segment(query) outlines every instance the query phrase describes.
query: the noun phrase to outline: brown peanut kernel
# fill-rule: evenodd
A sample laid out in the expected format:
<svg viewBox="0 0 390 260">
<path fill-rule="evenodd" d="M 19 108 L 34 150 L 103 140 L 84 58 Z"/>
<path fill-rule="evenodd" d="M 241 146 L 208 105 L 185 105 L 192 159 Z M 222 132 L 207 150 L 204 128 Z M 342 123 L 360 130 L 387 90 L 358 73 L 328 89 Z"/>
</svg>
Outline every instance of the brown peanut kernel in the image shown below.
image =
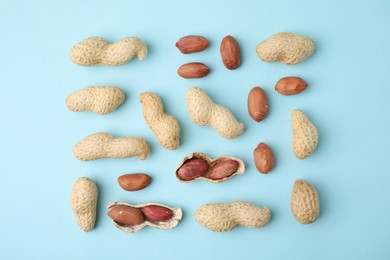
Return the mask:
<svg viewBox="0 0 390 260">
<path fill-rule="evenodd" d="M 222 161 L 218 163 L 211 169 L 209 177 L 210 179 L 217 180 L 225 178 L 230 176 L 236 172 L 239 166 L 239 163 L 236 161 L 231 159 L 229 160 Z"/>
<path fill-rule="evenodd" d="M 255 165 L 258 171 L 264 174 L 265 174 L 272 170 L 274 166 L 274 159 L 272 151 L 269 146 L 264 143 L 259 143 L 255 150 L 254 151 L 254 159 Z"/>
<path fill-rule="evenodd" d="M 155 221 L 159 222 L 162 221 L 166 221 L 172 218 L 173 216 L 173 211 L 165 207 L 154 205 L 150 205 L 142 208 L 141 209 L 142 212 L 149 221 Z"/>
<path fill-rule="evenodd" d="M 181 53 L 186 54 L 192 53 L 195 52 L 199 52 L 207 48 L 209 43 L 207 39 L 201 36 L 194 35 L 190 35 L 181 38 L 177 41 L 175 46 L 178 48 Z"/>
<path fill-rule="evenodd" d="M 209 167 L 206 161 L 200 158 L 194 158 L 189 160 L 182 165 L 177 172 L 178 175 L 181 179 L 186 180 L 192 180 L 206 173 L 207 172 Z"/>
<path fill-rule="evenodd" d="M 118 223 L 125 225 L 137 225 L 142 223 L 146 220 L 143 214 L 139 209 L 132 207 L 124 205 L 118 205 L 113 207 L 112 207 L 107 214 L 111 218 Z"/>
<path fill-rule="evenodd" d="M 119 185 L 125 190 L 128 191 L 135 191 L 143 189 L 147 186 L 148 186 L 151 180 L 150 176 L 146 174 L 126 174 L 119 177 L 118 180 Z"/>
</svg>

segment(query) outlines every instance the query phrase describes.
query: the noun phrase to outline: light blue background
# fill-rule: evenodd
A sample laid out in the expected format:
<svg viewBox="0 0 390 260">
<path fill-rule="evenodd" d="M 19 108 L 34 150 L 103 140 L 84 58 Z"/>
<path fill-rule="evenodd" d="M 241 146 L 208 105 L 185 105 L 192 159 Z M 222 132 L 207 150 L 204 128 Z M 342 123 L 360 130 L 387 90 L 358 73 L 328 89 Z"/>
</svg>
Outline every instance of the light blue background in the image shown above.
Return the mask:
<svg viewBox="0 0 390 260">
<path fill-rule="evenodd" d="M 3 1 L 0 11 L 1 51 L 0 66 L 1 110 L 0 241 L 0 259 L 335 259 L 390 259 L 390 218 L 389 133 L 390 1 L 124 1 L 89 1 Z M 83 38 L 96 35 L 115 41 L 127 36 L 137 36 L 145 40 L 149 48 L 149 56 L 142 62 L 135 60 L 127 65 L 116 67 L 79 67 L 68 59 L 69 49 Z M 183 208 L 184 218 L 176 228 L 170 231 L 148 228 L 134 234 L 128 234 L 115 228 L 106 214 L 106 205 L 114 200 L 133 203 L 158 202 Z M 198 207 L 209 202 L 227 202 L 235 200 L 244 200 L 260 206 L 270 206 L 273 220 L 263 229 L 238 228 L 228 233 L 211 232 L 196 223 L 194 216 Z M 152 151 L 148 160 L 142 162 L 136 158 L 120 160 L 107 159 L 91 162 L 77 161 L 72 154 L 72 146 L 82 138 L 97 131 L 106 131 L 117 136 L 144 136 L 150 144 Z M 212 156 L 233 155 L 243 159 L 247 166 L 246 174 L 217 185 L 202 181 L 189 184 L 177 182 L 174 173 L 176 167 L 185 155 L 194 151 L 202 151 Z M 193 125 L 188 115 L 185 100 L 185 90 L 194 85 L 204 88 L 217 103 L 227 106 L 246 127 L 242 136 L 234 140 L 225 140 L 210 128 Z M 270 35 L 284 31 L 300 33 L 312 38 L 316 44 L 315 54 L 302 64 L 294 66 L 262 62 L 255 53 L 255 46 Z M 182 143 L 177 151 L 169 151 L 161 147 L 144 122 L 138 97 L 142 91 L 153 91 L 161 96 L 167 112 L 177 117 L 182 129 Z M 91 85 L 118 85 L 126 91 L 127 99 L 118 110 L 105 116 L 88 113 L 71 113 L 64 104 L 69 93 Z M 99 189 L 97 229 L 87 234 L 79 230 L 69 202 L 70 189 L 79 176 L 87 176 L 95 180 Z M 313 225 L 301 225 L 293 217 L 289 209 L 290 195 L 294 181 L 300 178 L 310 181 L 317 188 L 321 201 L 321 215 Z M 304 110 L 319 130 L 320 138 L 318 149 L 307 160 L 299 161 L 293 155 L 291 149 L 291 110 L 296 108 Z M 269 96 L 270 114 L 262 123 L 255 123 L 247 113 L 246 103 L 248 91 L 256 85 L 261 85 Z M 242 50 L 242 66 L 234 72 L 224 69 L 219 54 L 219 43 L 228 33 L 237 38 Z M 259 174 L 252 163 L 254 147 L 262 140 L 271 146 L 276 158 L 276 168 L 268 175 Z M 187 34 L 200 34 L 210 39 L 210 48 L 198 54 L 182 55 L 174 46 L 177 39 Z M 117 176 L 134 172 L 146 172 L 154 178 L 152 184 L 144 190 L 132 193 L 124 192 L 117 183 Z M 272 89 L 279 78 L 291 75 L 300 76 L 310 84 L 309 88 L 300 95 L 288 97 L 280 95 Z M 175 73 L 180 65 L 192 61 L 205 62 L 213 71 L 205 79 L 183 80 Z"/>
</svg>

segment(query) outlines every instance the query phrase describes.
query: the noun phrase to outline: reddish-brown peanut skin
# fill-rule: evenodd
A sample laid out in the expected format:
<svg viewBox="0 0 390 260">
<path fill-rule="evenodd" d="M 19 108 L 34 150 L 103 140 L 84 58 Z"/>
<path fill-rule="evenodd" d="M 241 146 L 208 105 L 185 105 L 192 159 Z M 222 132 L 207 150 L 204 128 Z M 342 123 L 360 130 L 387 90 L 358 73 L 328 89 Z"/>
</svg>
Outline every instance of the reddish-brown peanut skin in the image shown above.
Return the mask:
<svg viewBox="0 0 390 260">
<path fill-rule="evenodd" d="M 306 89 L 308 85 L 307 84 L 304 80 L 298 77 L 284 77 L 277 82 L 275 86 L 275 90 L 281 94 L 284 95 L 294 95 L 300 93 Z"/>
<path fill-rule="evenodd" d="M 194 35 L 190 35 L 181 38 L 177 41 L 175 46 L 178 48 L 181 53 L 186 54 L 203 51 L 203 50 L 207 48 L 209 43 L 207 39 L 205 37 Z"/>
<path fill-rule="evenodd" d="M 262 120 L 267 116 L 269 108 L 268 105 L 268 100 L 267 96 L 261 87 L 253 87 L 249 93 L 248 98 L 248 111 L 250 115 L 256 122 L 260 122 Z"/>
<path fill-rule="evenodd" d="M 258 171 L 261 173 L 265 174 L 272 170 L 274 166 L 274 159 L 272 151 L 265 143 L 259 143 L 255 150 L 254 151 L 254 159 L 255 165 Z"/>
<path fill-rule="evenodd" d="M 240 48 L 237 42 L 231 35 L 224 37 L 221 43 L 220 48 L 220 53 L 223 63 L 227 69 L 232 70 L 233 70 L 239 67 L 241 62 L 240 55 Z"/>
<path fill-rule="evenodd" d="M 125 225 L 137 225 L 142 223 L 146 220 L 143 214 L 139 209 L 132 207 L 124 205 L 119 205 L 112 207 L 107 213 L 110 218 L 119 223 Z"/>
<path fill-rule="evenodd" d="M 161 222 L 166 221 L 172 218 L 173 216 L 173 214 L 172 210 L 169 209 L 161 206 L 154 205 L 150 205 L 142 208 L 141 209 L 142 212 L 149 221 L 156 222 Z"/>
<path fill-rule="evenodd" d="M 186 181 L 195 179 L 196 178 L 204 174 L 208 171 L 208 163 L 204 160 L 200 158 L 194 158 L 187 161 L 178 169 L 177 173 L 179 178 Z"/>
<path fill-rule="evenodd" d="M 205 64 L 196 62 L 191 62 L 193 63 L 188 63 L 183 65 L 178 69 L 178 73 L 181 77 L 189 79 L 190 78 L 201 78 L 206 76 L 209 74 L 210 70 Z"/>
<path fill-rule="evenodd" d="M 134 191 L 141 190 L 148 186 L 151 180 L 150 176 L 146 174 L 126 174 L 119 177 L 118 176 L 118 181 L 119 185 L 125 190 L 128 191 Z"/>
<path fill-rule="evenodd" d="M 211 169 L 209 177 L 210 179 L 217 180 L 225 178 L 230 176 L 236 172 L 239 166 L 239 164 L 237 161 L 233 160 L 228 160 L 217 163 L 212 169 Z"/>
</svg>

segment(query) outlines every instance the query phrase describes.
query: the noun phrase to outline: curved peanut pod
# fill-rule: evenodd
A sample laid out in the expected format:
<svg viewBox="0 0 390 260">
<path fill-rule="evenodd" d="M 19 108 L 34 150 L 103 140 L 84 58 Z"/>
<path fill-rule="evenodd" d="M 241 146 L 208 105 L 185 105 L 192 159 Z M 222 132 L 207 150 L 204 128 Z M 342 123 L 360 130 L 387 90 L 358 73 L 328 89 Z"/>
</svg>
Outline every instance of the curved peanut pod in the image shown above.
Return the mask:
<svg viewBox="0 0 390 260">
<path fill-rule="evenodd" d="M 310 122 L 305 113 L 299 110 L 292 110 L 292 125 L 293 141 L 292 145 L 293 151 L 296 157 L 300 159 L 304 159 L 308 157 L 316 148 L 318 143 L 318 132 L 316 127 Z"/>
<path fill-rule="evenodd" d="M 143 105 L 143 114 L 145 121 L 150 129 L 153 131 L 161 145 L 167 149 L 174 150 L 178 148 L 180 143 L 180 127 L 178 121 L 171 115 L 164 113 L 164 108 L 161 100 L 159 96 L 154 93 L 150 92 L 144 92 L 139 95 L 139 100 Z"/>
<path fill-rule="evenodd" d="M 258 57 L 264 61 L 269 62 L 276 62 L 278 61 L 288 65 L 292 65 L 300 63 L 307 58 L 313 53 L 315 48 L 312 40 L 307 37 L 300 35 L 288 32 L 282 32 L 274 35 L 262 42 L 257 45 L 256 50 Z"/>
<path fill-rule="evenodd" d="M 74 45 L 70 51 L 70 59 L 75 63 L 82 66 L 87 66 L 102 65 L 115 66 L 125 64 L 137 56 L 139 60 L 143 60 L 147 55 L 147 46 L 140 38 L 132 37 L 124 38 L 114 43 L 110 44 L 102 38 L 98 37 L 89 37 Z"/>
<path fill-rule="evenodd" d="M 232 113 L 226 108 L 220 105 L 214 103 L 204 90 L 198 87 L 192 87 L 187 91 L 186 96 L 186 100 L 190 117 L 193 122 L 199 125 L 206 126 L 210 126 L 216 130 L 219 134 L 225 138 L 229 139 L 233 139 L 241 135 L 245 126 L 242 123 L 238 122 Z"/>
<path fill-rule="evenodd" d="M 236 201 L 234 202 L 217 204 L 207 204 L 202 206 L 197 210 L 196 215 L 196 219 L 198 223 L 209 229 L 213 231 L 221 232 L 225 231 L 229 231 L 233 229 L 238 225 L 240 225 L 252 228 L 259 228 L 264 226 L 268 224 L 271 216 L 270 210 L 266 207 L 262 208 L 258 207 L 246 202 L 240 201 Z"/>
<path fill-rule="evenodd" d="M 111 135 L 107 133 L 101 132 L 88 136 L 79 142 L 74 145 L 73 151 L 74 155 L 78 160 L 87 161 L 99 159 L 104 158 L 126 158 L 134 156 L 138 156 L 142 160 L 146 160 L 150 152 L 149 146 L 145 140 L 146 139 L 135 137 L 115 138 Z"/>
<path fill-rule="evenodd" d="M 93 230 L 95 224 L 96 218 L 96 209 L 98 193 L 97 187 L 95 183 L 90 179 L 86 177 L 81 177 L 75 182 L 71 192 L 71 206 L 76 216 L 79 226 L 82 230 L 87 232 Z"/>
<path fill-rule="evenodd" d="M 66 104 L 69 109 L 74 112 L 91 111 L 101 115 L 107 114 L 113 111 L 120 105 L 124 102 L 125 98 L 125 94 L 119 87 L 103 86 L 96 87 L 92 86 L 74 92 L 69 95 L 66 99 Z"/>
<path fill-rule="evenodd" d="M 156 222 L 149 221 L 146 219 L 143 223 L 136 225 L 126 225 L 119 223 L 114 220 L 113 221 L 114 226 L 124 231 L 129 233 L 133 233 L 138 231 L 142 229 L 146 226 L 150 226 L 156 228 L 167 230 L 171 229 L 177 226 L 177 225 L 182 218 L 183 213 L 181 208 L 172 208 L 162 204 L 156 203 L 147 203 L 135 205 L 124 202 L 115 202 L 108 204 L 107 208 L 110 209 L 118 205 L 122 205 L 129 206 L 135 208 L 140 209 L 147 206 L 159 206 L 164 207 L 170 209 L 173 213 L 173 217 L 166 221 Z"/>
</svg>

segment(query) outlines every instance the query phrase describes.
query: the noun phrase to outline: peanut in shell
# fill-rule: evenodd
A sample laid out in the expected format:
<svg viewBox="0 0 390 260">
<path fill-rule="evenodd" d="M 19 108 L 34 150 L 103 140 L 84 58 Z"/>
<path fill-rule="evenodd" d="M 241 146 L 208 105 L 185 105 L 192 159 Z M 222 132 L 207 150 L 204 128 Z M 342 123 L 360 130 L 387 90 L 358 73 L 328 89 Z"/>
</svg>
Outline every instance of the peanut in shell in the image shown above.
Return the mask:
<svg viewBox="0 0 390 260">
<path fill-rule="evenodd" d="M 291 205 L 290 203 L 292 213 L 296 220 L 302 224 L 309 224 L 314 222 L 318 217 L 320 210 L 320 203 L 317 191 L 316 191 L 315 187 L 308 182 L 303 180 L 297 180 L 295 182 L 291 197 Z"/>
</svg>

